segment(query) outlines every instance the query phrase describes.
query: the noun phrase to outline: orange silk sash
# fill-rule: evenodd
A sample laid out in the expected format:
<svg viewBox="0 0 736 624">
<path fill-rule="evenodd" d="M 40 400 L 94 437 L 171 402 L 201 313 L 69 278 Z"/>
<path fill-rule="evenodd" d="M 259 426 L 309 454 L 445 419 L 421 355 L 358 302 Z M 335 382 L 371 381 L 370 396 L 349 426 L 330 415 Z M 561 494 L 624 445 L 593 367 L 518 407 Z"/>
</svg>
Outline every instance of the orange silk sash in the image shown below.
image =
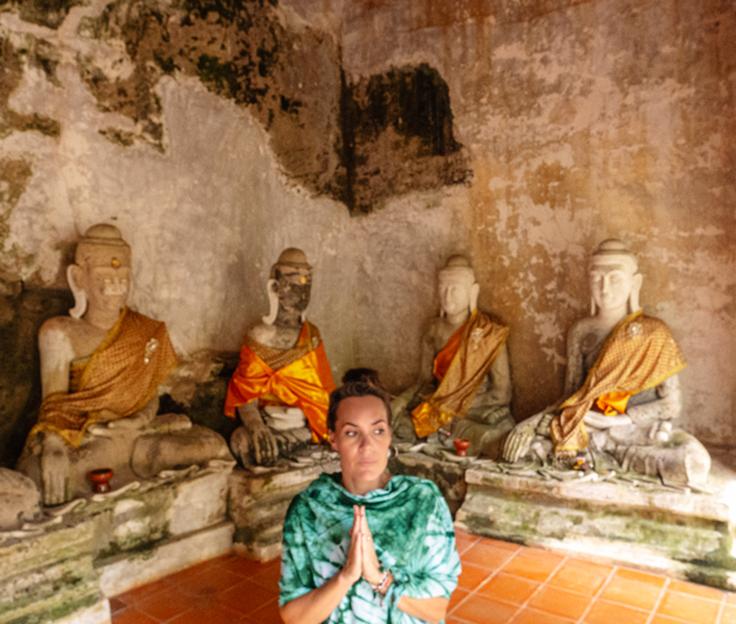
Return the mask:
<svg viewBox="0 0 736 624">
<path fill-rule="evenodd" d="M 412 415 L 415 431 L 419 437 L 426 437 L 456 418 L 463 418 L 469 409 L 484 378 L 506 340 L 509 332 L 508 328 L 492 322 L 488 316 L 476 310 L 467 321 L 450 337 L 445 345 L 435 358 L 433 371 L 439 382 L 437 389 L 429 398 L 414 409 Z"/>
<path fill-rule="evenodd" d="M 109 420 L 109 412 L 115 413 L 116 419 L 128 417 L 140 410 L 157 395 L 158 388 L 177 364 L 177 358 L 164 323 L 125 308 L 118 320 L 89 359 L 81 375 L 78 390 L 67 393 L 58 392 L 47 395 L 41 406 L 38 423 L 34 426 L 28 439 L 40 431 L 52 431 L 60 435 L 72 446 L 79 446 L 87 429 L 94 423 Z"/>
<path fill-rule="evenodd" d="M 681 352 L 666 324 L 657 318 L 645 316 L 639 311 L 626 317 L 613 329 L 604 343 L 594 365 L 590 370 L 583 384 L 574 394 L 564 401 L 551 423 L 550 432 L 557 456 L 568 456 L 586 449 L 588 445 L 588 435 L 583 422 L 585 415 L 598 399 L 598 408 L 608 415 L 625 412 L 627 402 L 629 397 L 656 386 L 685 367 L 685 362 Z"/>
<path fill-rule="evenodd" d="M 241 349 L 239 364 L 229 382 L 225 406 L 225 414 L 231 418 L 235 417 L 237 407 L 258 398 L 260 405 L 276 404 L 299 407 L 303 411 L 311 429 L 314 442 L 327 438 L 327 428 L 326 419 L 330 393 L 335 387 L 323 344 L 315 327 L 305 321 L 302 327 L 295 348 L 303 351 L 302 355 L 282 366 L 274 369 L 255 352 L 256 344 L 248 344 L 248 338 Z"/>
</svg>

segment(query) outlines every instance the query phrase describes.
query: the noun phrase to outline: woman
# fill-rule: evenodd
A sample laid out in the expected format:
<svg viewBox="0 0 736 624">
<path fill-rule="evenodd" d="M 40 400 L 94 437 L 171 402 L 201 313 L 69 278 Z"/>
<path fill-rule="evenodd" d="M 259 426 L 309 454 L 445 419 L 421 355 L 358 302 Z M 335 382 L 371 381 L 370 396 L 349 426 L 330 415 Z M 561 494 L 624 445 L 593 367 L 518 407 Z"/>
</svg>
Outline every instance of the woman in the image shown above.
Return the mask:
<svg viewBox="0 0 736 624">
<path fill-rule="evenodd" d="M 339 453 L 342 472 L 336 475 L 322 475 L 292 501 L 285 521 L 280 589 L 280 613 L 286 624 L 381 622 L 399 623 L 438 622 L 443 620 L 460 571 L 451 516 L 438 488 L 430 481 L 407 476 L 391 476 L 387 469 L 391 441 L 389 400 L 385 392 L 369 383 L 351 382 L 331 394 L 328 416 L 330 445 Z"/>
</svg>

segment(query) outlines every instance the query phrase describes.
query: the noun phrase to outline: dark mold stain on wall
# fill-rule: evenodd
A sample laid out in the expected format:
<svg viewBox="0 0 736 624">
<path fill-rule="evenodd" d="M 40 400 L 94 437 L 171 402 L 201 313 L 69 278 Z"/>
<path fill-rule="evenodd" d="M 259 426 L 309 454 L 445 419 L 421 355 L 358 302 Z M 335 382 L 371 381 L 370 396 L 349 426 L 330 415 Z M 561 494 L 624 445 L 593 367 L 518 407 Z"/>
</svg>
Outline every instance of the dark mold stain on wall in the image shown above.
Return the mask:
<svg viewBox="0 0 736 624">
<path fill-rule="evenodd" d="M 341 198 L 353 212 L 369 212 L 387 198 L 410 191 L 431 189 L 468 181 L 471 175 L 466 158 L 453 134 L 452 115 L 448 88 L 438 71 L 426 64 L 415 67 L 393 68 L 385 73 L 371 76 L 349 85 L 344 82 L 341 103 L 341 118 L 343 137 L 342 157 L 345 174 Z"/>
<path fill-rule="evenodd" d="M 250 109 L 269 132 L 272 145 L 284 173 L 316 194 L 326 194 L 345 203 L 354 215 L 372 211 L 393 196 L 415 190 L 424 190 L 467 181 L 470 175 L 464 153 L 454 137 L 448 87 L 437 71 L 427 65 L 397 68 L 349 84 L 342 72 L 339 47 L 329 36 L 307 27 L 287 29 L 274 1 L 185 0 L 174 7 L 155 2 L 119 0 L 108 5 L 98 19 L 85 22 L 83 30 L 88 36 L 105 40 L 122 40 L 136 69 L 126 78 L 108 77 L 90 58 L 80 59 L 82 75 L 102 110 L 119 112 L 136 122 L 136 132 L 108 127 L 100 131 L 111 141 L 126 147 L 141 139 L 165 153 L 166 143 L 161 104 L 153 89 L 162 75 L 180 73 L 197 77 L 210 91 Z"/>
</svg>

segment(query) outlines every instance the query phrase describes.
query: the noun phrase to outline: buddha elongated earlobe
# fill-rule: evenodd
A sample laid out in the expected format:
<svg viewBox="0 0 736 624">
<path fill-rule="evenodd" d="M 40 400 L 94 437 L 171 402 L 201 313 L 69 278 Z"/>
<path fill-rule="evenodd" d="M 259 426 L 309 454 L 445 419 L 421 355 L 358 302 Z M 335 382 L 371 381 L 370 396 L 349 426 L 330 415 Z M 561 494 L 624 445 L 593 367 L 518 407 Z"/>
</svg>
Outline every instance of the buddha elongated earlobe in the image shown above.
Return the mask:
<svg viewBox="0 0 736 624">
<path fill-rule="evenodd" d="M 262 321 L 267 325 L 273 325 L 278 314 L 279 305 L 278 294 L 278 282 L 274 279 L 269 279 L 267 283 L 267 291 L 269 303 L 269 313 L 265 316 L 262 317 Z"/>
<path fill-rule="evenodd" d="M 87 299 L 86 292 L 79 282 L 82 267 L 72 264 L 67 267 L 67 279 L 74 297 L 74 305 L 69 311 L 69 315 L 73 318 L 79 319 L 83 316 L 87 308 Z"/>
<path fill-rule="evenodd" d="M 637 312 L 641 309 L 639 299 L 639 295 L 643 279 L 641 272 L 634 275 L 631 289 L 628 301 L 629 313 Z"/>
<path fill-rule="evenodd" d="M 597 311 L 594 297 L 591 294 L 590 301 L 590 316 L 592 317 L 596 316 Z"/>
<path fill-rule="evenodd" d="M 469 309 L 471 314 L 477 310 L 477 306 L 478 302 L 480 285 L 476 282 L 471 286 L 470 292 Z"/>
</svg>

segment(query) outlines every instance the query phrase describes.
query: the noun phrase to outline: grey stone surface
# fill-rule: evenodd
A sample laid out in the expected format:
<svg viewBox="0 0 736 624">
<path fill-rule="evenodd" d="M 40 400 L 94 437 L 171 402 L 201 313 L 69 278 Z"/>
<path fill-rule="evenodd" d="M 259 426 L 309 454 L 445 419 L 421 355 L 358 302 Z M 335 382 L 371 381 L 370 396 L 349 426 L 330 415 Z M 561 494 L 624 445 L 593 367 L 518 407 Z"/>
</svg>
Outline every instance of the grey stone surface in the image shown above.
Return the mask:
<svg viewBox="0 0 736 624">
<path fill-rule="evenodd" d="M 230 477 L 229 502 L 229 515 L 235 525 L 234 543 L 237 551 L 251 558 L 263 561 L 275 558 L 281 551 L 282 527 L 286 512 L 293 497 L 304 489 L 323 472 L 332 473 L 339 470 L 339 463 L 335 454 L 324 449 L 318 450 L 308 449 L 292 456 L 299 457 L 300 461 L 289 461 L 281 459 L 275 467 L 252 470 L 235 470 Z"/>
<path fill-rule="evenodd" d="M 733 524 L 734 500 L 730 494 L 712 494 L 665 487 L 647 480 L 591 480 L 592 473 L 570 471 L 544 476 L 535 473 L 533 469 L 512 474 L 498 470 L 492 463 L 466 471 L 468 487 L 465 499 L 456 516 L 456 525 L 475 534 L 598 557 L 605 557 L 632 565 L 652 568 L 687 579 L 733 590 L 736 586 L 736 559 L 733 555 L 735 528 Z"/>
</svg>

